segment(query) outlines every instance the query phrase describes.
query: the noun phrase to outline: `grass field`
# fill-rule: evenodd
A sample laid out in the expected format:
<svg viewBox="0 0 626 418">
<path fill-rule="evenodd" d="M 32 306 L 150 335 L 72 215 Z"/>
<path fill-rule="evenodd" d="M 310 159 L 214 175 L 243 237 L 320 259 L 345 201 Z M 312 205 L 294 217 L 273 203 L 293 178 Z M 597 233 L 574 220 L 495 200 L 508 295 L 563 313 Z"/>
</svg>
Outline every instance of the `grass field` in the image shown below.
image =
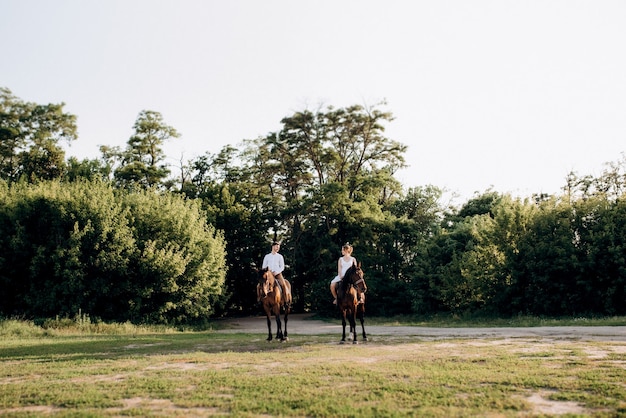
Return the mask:
<svg viewBox="0 0 626 418">
<path fill-rule="evenodd" d="M 218 330 L 182 331 L 118 325 L 94 331 L 94 326 L 47 329 L 15 321 L 1 321 L 0 329 L 0 415 L 20 417 L 31 416 L 296 416 L 333 417 L 372 416 L 467 417 L 588 416 L 609 417 L 626 416 L 626 342 L 523 338 L 423 340 L 399 336 L 379 338 L 357 345 L 339 345 L 337 335 L 291 335 L 289 343 L 267 342 L 262 324 L 258 333 L 222 333 Z"/>
</svg>

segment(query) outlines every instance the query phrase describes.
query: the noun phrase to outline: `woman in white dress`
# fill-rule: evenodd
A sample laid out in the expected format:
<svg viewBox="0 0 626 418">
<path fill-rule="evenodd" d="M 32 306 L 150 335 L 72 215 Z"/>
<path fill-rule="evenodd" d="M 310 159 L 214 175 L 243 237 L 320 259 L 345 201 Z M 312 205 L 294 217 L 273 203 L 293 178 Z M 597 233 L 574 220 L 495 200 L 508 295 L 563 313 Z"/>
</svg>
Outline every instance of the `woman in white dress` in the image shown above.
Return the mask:
<svg viewBox="0 0 626 418">
<path fill-rule="evenodd" d="M 342 279 L 346 272 L 352 265 L 357 263 L 357 260 L 352 256 L 353 248 L 348 242 L 341 247 L 342 257 L 338 258 L 337 269 L 338 270 L 337 274 L 330 284 L 330 290 L 332 295 L 334 299 L 333 304 L 337 304 L 337 299 L 336 284 Z"/>
</svg>

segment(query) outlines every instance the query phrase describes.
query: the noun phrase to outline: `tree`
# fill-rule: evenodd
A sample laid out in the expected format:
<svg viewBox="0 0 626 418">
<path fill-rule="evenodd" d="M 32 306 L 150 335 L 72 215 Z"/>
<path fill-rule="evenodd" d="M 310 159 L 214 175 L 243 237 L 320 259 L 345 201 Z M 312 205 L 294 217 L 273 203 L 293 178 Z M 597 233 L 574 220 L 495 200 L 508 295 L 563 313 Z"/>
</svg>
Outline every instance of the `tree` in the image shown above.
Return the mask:
<svg viewBox="0 0 626 418">
<path fill-rule="evenodd" d="M 215 155 L 207 153 L 191 162 L 190 182 L 184 186 L 183 191 L 186 196 L 199 200 L 207 215 L 207 221 L 217 229 L 223 232 L 225 241 L 229 244 L 226 259 L 227 266 L 225 288 L 216 314 L 250 314 L 256 312 L 256 290 L 257 279 L 255 268 L 260 268 L 261 260 L 269 245 L 268 232 L 273 224 L 274 213 L 268 207 L 265 184 L 258 184 L 251 180 L 251 168 L 240 165 L 239 155 L 240 151 L 231 146 L 227 146 Z"/>
<path fill-rule="evenodd" d="M 580 298 L 582 295 L 577 284 L 580 278 L 581 271 L 573 221 L 573 207 L 568 200 L 551 199 L 540 204 L 528 226 L 526 233 L 516 240 L 519 247 L 518 263 L 510 265 L 513 278 L 509 308 L 513 314 L 520 313 L 536 315 L 570 315 L 583 309 Z"/>
<path fill-rule="evenodd" d="M 101 180 L 105 181 L 109 179 L 111 173 L 110 166 L 106 165 L 101 159 L 84 159 L 80 161 L 75 157 L 70 157 L 66 163 L 66 169 L 63 178 L 69 181 L 76 181 L 80 179 L 87 180 Z"/>
<path fill-rule="evenodd" d="M 491 190 L 488 190 L 481 194 L 475 196 L 467 201 L 460 209 L 456 215 L 457 218 L 463 219 L 467 217 L 471 217 L 476 215 L 489 214 L 492 218 L 494 215 L 494 207 L 501 201 L 502 197 L 499 193 Z"/>
<path fill-rule="evenodd" d="M 272 155 L 290 155 L 299 163 L 291 165 L 299 171 L 310 173 L 311 179 L 315 179 L 318 187 L 332 181 L 347 186 L 351 199 L 365 183 L 361 180 L 364 176 L 376 178 L 381 172 L 392 174 L 404 166 L 403 154 L 407 147 L 384 136 L 385 124 L 393 120 L 392 113 L 357 105 L 337 109 L 329 107 L 324 111 L 313 113 L 309 111 L 296 112 L 293 116 L 282 119 L 283 127 L 279 133 L 268 136 L 269 143 L 273 145 Z M 386 182 L 380 192 L 393 184 L 392 178 L 386 176 Z M 294 173 L 289 170 L 282 170 L 286 173 Z"/>
<path fill-rule="evenodd" d="M 41 105 L 22 101 L 13 95 L 9 89 L 0 88 L 0 178 L 10 181 L 16 181 L 22 177 L 29 179 L 52 179 L 60 177 L 63 173 L 65 168 L 63 149 L 58 145 L 61 140 L 70 141 L 77 139 L 76 116 L 63 112 L 64 103 Z"/>
<path fill-rule="evenodd" d="M 139 186 L 145 188 L 161 185 L 170 172 L 168 165 L 164 164 L 165 156 L 162 147 L 167 140 L 180 137 L 178 132 L 172 127 L 165 124 L 159 112 L 144 110 L 139 115 L 134 125 L 135 134 L 128 140 L 126 149 L 122 151 L 117 147 L 100 146 L 104 159 L 119 164 L 114 171 L 114 177 L 118 185 L 125 187 Z"/>
<path fill-rule="evenodd" d="M 389 210 L 396 219 L 391 218 L 388 222 L 388 231 L 381 234 L 381 242 L 386 244 L 379 246 L 385 249 L 382 259 L 388 262 L 395 287 L 397 291 L 395 295 L 388 295 L 389 299 L 397 298 L 399 293 L 408 299 L 402 313 L 415 309 L 418 313 L 429 309 L 430 303 L 428 266 L 429 258 L 427 254 L 428 244 L 434 240 L 436 236 L 440 234 L 443 209 L 440 202 L 442 191 L 435 186 L 413 187 L 389 206 Z M 386 305 L 398 307 L 398 303 L 390 303 Z"/>
<path fill-rule="evenodd" d="M 132 296 L 130 309 L 135 318 L 150 322 L 173 323 L 183 323 L 206 317 L 215 312 L 224 289 L 224 279 L 227 271 L 224 234 L 208 223 L 206 214 L 201 207 L 201 202 L 170 193 L 158 194 L 151 191 L 143 190 L 124 195 L 124 202 L 129 208 L 130 222 L 137 247 L 131 262 L 132 268 L 128 278 Z"/>
<path fill-rule="evenodd" d="M 326 278 L 333 277 L 340 246 L 347 241 L 363 245 L 363 256 L 372 266 L 368 273 L 372 282 L 393 270 L 386 259 L 387 250 L 372 251 L 370 260 L 365 249 L 388 242 L 381 237 L 393 230 L 394 216 L 387 212 L 387 206 L 402 194 L 401 187 L 392 174 L 405 163 L 402 154 L 406 147 L 384 136 L 384 124 L 392 120 L 390 113 L 358 106 L 342 109 L 329 108 L 315 113 L 307 111 L 298 112 L 281 120 L 282 128 L 265 136 L 245 141 L 242 148 L 226 147 L 216 155 L 205 155 L 192 162 L 190 181 L 183 189 L 187 196 L 201 198 L 211 223 L 224 231 L 229 246 L 227 288 L 229 292 L 228 305 L 247 313 L 256 306 L 246 293 L 252 287 L 250 263 L 259 264 L 271 240 L 280 240 L 288 267 L 287 275 L 292 282 L 296 309 L 317 309 L 317 300 L 324 300 L 329 287 Z"/>
<path fill-rule="evenodd" d="M 274 229 L 284 236 L 284 248 L 290 249 L 296 275 L 301 281 L 293 284 L 294 292 L 304 298 L 312 297 L 309 292 L 327 292 L 326 277 L 331 277 L 336 262 L 335 253 L 328 249 L 339 248 L 345 241 L 368 243 L 377 240 L 371 233 L 380 228 L 373 226 L 385 218 L 382 212 L 383 205 L 400 195 L 402 189 L 392 174 L 404 165 L 403 153 L 407 147 L 384 136 L 385 124 L 393 119 L 392 114 L 375 108 L 351 107 L 336 109 L 332 107 L 314 112 L 305 110 L 283 118 L 281 130 L 251 142 L 252 146 L 245 161 L 251 162 L 253 177 L 263 188 L 275 220 Z M 318 285 L 309 280 L 321 281 Z"/>
</svg>

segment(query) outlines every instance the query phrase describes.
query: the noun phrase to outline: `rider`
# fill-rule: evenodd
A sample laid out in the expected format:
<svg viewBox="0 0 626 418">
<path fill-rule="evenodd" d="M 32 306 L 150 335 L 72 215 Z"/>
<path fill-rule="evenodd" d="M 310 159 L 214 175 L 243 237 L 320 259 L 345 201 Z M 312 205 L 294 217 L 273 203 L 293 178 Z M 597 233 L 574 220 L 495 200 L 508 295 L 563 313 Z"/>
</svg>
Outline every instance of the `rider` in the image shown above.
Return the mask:
<svg viewBox="0 0 626 418">
<path fill-rule="evenodd" d="M 342 257 L 338 258 L 337 269 L 337 276 L 331 281 L 330 286 L 330 290 L 332 295 L 334 299 L 333 304 L 337 305 L 337 297 L 336 284 L 341 281 L 346 272 L 353 264 L 357 264 L 356 258 L 352 256 L 353 248 L 348 242 L 341 247 Z"/>
<path fill-rule="evenodd" d="M 283 256 L 279 253 L 280 247 L 280 242 L 274 240 L 271 247 L 271 252 L 265 255 L 262 265 L 262 269 L 268 268 L 272 273 L 277 280 L 280 287 L 284 292 L 284 293 L 288 298 L 290 294 L 290 289 L 285 283 L 282 272 L 284 271 L 285 265 Z"/>
</svg>

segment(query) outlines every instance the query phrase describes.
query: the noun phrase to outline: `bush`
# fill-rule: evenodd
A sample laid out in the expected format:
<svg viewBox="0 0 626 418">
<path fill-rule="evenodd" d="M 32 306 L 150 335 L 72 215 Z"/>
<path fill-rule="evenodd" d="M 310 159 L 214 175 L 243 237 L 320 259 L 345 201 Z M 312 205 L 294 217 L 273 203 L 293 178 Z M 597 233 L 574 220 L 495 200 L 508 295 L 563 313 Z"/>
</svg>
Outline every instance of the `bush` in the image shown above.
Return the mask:
<svg viewBox="0 0 626 418">
<path fill-rule="evenodd" d="M 185 323 L 209 315 L 223 288 L 225 272 L 225 245 L 222 235 L 206 223 L 206 217 L 196 202 L 172 195 L 162 195 L 150 191 L 132 192 L 116 190 L 106 183 L 98 181 L 82 181 L 70 183 L 52 181 L 33 184 L 2 184 L 0 190 L 0 313 L 9 316 L 42 317 L 68 317 L 81 310 L 106 320 L 140 322 Z"/>
</svg>

